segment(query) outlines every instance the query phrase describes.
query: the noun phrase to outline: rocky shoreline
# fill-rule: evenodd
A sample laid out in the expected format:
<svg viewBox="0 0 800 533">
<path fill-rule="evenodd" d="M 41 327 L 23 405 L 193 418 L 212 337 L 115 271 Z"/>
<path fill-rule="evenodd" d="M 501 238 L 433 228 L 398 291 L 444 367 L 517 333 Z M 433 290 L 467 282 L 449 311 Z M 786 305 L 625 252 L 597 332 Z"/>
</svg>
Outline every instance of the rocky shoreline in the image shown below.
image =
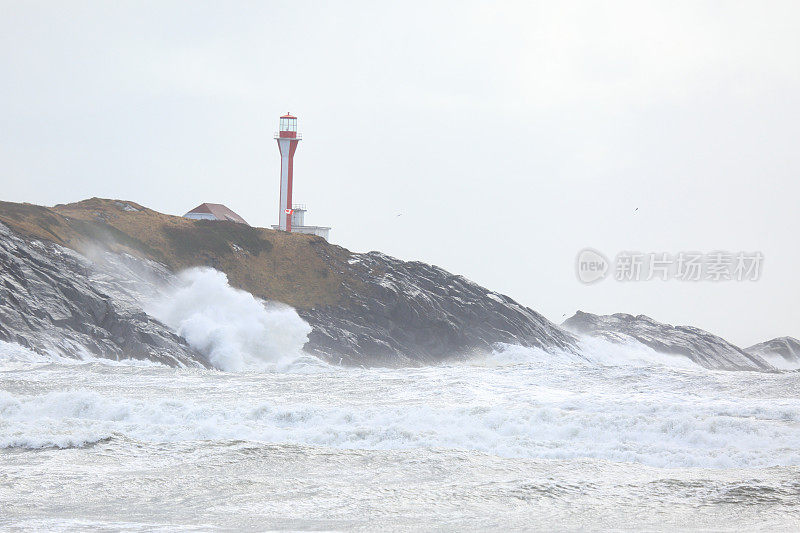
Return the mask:
<svg viewBox="0 0 800 533">
<path fill-rule="evenodd" d="M 207 357 L 145 311 L 143 304 L 185 267 L 209 266 L 225 272 L 233 286 L 251 292 L 255 297 L 290 304 L 312 329 L 304 350 L 334 364 L 373 366 L 412 366 L 466 358 L 491 351 L 500 343 L 533 347 L 552 352 L 581 353 L 580 336 L 600 337 L 614 343 L 637 343 L 660 352 L 684 356 L 709 369 L 774 371 L 763 355 L 776 350 L 786 358 L 796 357 L 796 345 L 778 339 L 743 350 L 697 327 L 664 325 L 648 317 L 619 314 L 602 316 L 579 312 L 559 327 L 535 311 L 459 276 L 425 263 L 403 261 L 378 252 L 356 254 L 312 236 L 289 234 L 225 222 L 194 221 L 157 213 L 130 202 L 96 199 L 54 208 L 0 202 L 0 341 L 13 342 L 38 352 L 76 358 L 91 357 L 147 359 L 174 366 L 210 366 Z M 281 276 L 284 264 L 297 266 L 289 270 L 295 277 Z"/>
</svg>

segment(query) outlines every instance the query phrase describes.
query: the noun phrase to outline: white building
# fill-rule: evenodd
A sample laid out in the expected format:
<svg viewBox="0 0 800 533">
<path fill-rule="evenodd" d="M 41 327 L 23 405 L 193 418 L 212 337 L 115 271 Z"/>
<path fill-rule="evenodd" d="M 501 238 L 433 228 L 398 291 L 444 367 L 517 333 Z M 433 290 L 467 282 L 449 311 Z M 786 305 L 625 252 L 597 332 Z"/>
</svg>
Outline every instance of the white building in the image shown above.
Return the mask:
<svg viewBox="0 0 800 533">
<path fill-rule="evenodd" d="M 329 238 L 330 227 L 316 226 L 306 226 L 304 223 L 304 217 L 307 210 L 306 206 L 304 205 L 295 204 L 291 210 L 291 232 L 296 233 L 310 234 L 322 237 L 327 241 Z M 273 225 L 272 229 L 280 229 L 279 225 Z"/>
</svg>

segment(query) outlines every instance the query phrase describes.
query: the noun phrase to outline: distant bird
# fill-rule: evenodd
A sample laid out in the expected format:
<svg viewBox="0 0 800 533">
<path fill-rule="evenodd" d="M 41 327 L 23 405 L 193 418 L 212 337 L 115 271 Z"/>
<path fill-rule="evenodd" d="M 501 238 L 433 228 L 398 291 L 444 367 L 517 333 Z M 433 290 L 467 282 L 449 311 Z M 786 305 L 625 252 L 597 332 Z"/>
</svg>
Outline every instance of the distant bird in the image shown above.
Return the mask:
<svg viewBox="0 0 800 533">
<path fill-rule="evenodd" d="M 635 208 L 634 212 L 638 212 L 639 208 L 637 208 L 639 207 Z"/>
</svg>

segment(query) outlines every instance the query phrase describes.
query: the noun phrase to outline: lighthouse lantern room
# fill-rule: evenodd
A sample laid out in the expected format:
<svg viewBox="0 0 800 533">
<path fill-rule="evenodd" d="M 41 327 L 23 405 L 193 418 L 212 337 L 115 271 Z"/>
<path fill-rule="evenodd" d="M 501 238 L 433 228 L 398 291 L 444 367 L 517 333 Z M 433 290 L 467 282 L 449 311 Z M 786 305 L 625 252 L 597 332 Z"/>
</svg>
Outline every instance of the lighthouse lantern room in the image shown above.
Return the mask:
<svg viewBox="0 0 800 533">
<path fill-rule="evenodd" d="M 289 114 L 280 117 L 280 127 L 279 138 L 297 138 L 297 118 Z"/>
</svg>

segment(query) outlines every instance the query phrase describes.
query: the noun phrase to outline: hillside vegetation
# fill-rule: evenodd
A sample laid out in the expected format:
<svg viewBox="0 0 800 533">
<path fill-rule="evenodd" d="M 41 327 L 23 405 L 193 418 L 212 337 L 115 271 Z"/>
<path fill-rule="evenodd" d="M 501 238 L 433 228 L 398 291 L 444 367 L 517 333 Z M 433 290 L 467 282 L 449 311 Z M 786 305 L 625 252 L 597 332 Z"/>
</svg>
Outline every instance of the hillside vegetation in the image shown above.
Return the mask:
<svg viewBox="0 0 800 533">
<path fill-rule="evenodd" d="M 357 284 L 357 280 L 347 279 L 344 267 L 351 253 L 316 236 L 289 233 L 228 222 L 194 220 L 153 211 L 133 202 L 94 198 L 78 202 L 50 207 L 0 201 L 0 222 L 25 236 L 54 242 L 83 253 L 97 246 L 114 251 L 122 251 L 163 263 L 174 271 L 194 266 L 211 266 L 226 273 L 232 285 L 264 298 L 284 302 L 300 309 L 339 304 L 342 298 L 344 283 Z"/>
</svg>

